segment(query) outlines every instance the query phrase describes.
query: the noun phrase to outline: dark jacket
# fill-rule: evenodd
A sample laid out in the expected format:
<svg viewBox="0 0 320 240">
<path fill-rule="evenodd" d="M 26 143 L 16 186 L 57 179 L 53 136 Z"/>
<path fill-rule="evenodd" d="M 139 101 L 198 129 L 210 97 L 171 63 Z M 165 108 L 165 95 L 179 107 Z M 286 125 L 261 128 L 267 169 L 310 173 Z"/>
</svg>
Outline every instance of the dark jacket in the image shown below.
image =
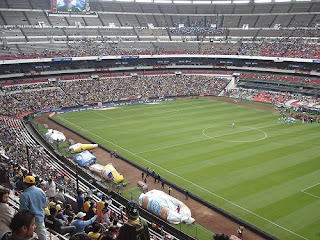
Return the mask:
<svg viewBox="0 0 320 240">
<path fill-rule="evenodd" d="M 142 219 L 140 217 L 138 222 L 130 220 L 127 222 L 120 228 L 118 238 L 117 236 L 117 240 L 150 240 L 150 236 L 147 223 Z"/>
</svg>

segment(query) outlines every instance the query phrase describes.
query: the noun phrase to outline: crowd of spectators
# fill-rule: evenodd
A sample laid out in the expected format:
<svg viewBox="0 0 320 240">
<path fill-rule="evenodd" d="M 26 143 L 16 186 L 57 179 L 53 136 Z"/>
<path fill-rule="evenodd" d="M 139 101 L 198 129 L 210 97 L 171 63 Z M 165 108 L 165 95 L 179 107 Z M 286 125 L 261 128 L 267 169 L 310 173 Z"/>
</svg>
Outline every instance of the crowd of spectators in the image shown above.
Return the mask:
<svg viewBox="0 0 320 240">
<path fill-rule="evenodd" d="M 81 105 L 98 102 L 104 102 L 117 101 L 125 99 L 141 99 L 171 96 L 218 95 L 227 84 L 227 80 L 220 78 L 210 76 L 198 75 L 184 75 L 180 76 L 172 75 L 161 75 L 155 76 L 149 75 L 139 75 L 132 77 L 126 77 L 104 78 L 98 80 L 86 79 L 88 80 L 61 81 L 38 84 L 29 84 L 25 87 L 19 85 L 3 87 L 3 91 L 0 96 L 0 99 L 3 103 L 0 108 L 0 114 L 8 116 L 17 116 L 22 113 L 53 108 Z"/>
<path fill-rule="evenodd" d="M 307 84 L 320 84 L 320 80 L 319 79 L 305 76 L 304 77 L 298 76 L 293 76 L 278 74 L 279 75 L 273 74 L 268 74 L 250 73 L 241 73 L 239 77 L 242 78 L 256 79 L 267 80 L 275 80 L 281 82 L 291 82 Z"/>
<path fill-rule="evenodd" d="M 320 58 L 320 43 L 318 39 L 294 38 L 280 38 L 266 39 L 267 38 L 257 41 L 246 41 L 241 43 L 241 46 L 238 52 L 238 55 L 258 56 L 279 57 L 302 58 Z"/>
<path fill-rule="evenodd" d="M 149 234 L 148 225 L 144 220 L 139 217 L 137 204 L 132 202 L 133 206 L 120 209 L 114 206 L 110 197 L 101 193 L 94 189 L 85 189 L 81 184 L 80 189 L 76 183 L 75 178 L 70 176 L 67 171 L 53 163 L 51 156 L 47 155 L 42 147 L 28 145 L 28 150 L 25 144 L 28 138 L 25 134 L 26 130 L 21 120 L 4 117 L 0 119 L 0 125 L 1 175 L 0 183 L 7 187 L 4 189 L 0 185 L 0 205 L 1 211 L 0 222 L 5 221 L 6 225 L 0 227 L 0 237 L 4 236 L 7 232 L 15 231 L 16 228 L 12 228 L 10 223 L 14 217 L 14 211 L 7 207 L 8 197 L 11 189 L 16 196 L 20 196 L 20 209 L 19 214 L 26 210 L 30 212 L 34 221 L 34 226 L 29 233 L 31 238 L 35 229 L 41 240 L 46 238 L 46 233 L 42 231 L 39 232 L 39 222 L 42 218 L 46 227 L 62 235 L 73 235 L 79 233 L 85 233 L 89 240 L 95 240 L 99 239 L 103 240 L 116 239 L 127 239 L 121 235 L 128 231 L 120 228 L 126 225 L 129 230 L 133 227 L 140 226 L 137 233 Z M 72 204 L 66 194 L 77 199 L 77 208 L 73 209 Z M 130 221 L 141 225 L 130 226 Z M 37 200 L 29 200 L 34 196 Z M 163 232 L 164 240 L 167 234 Z M 28 157 L 26 154 L 29 155 L 29 161 L 25 161 Z M 12 235 L 17 234 L 13 232 Z"/>
<path fill-rule="evenodd" d="M 236 89 L 230 90 L 225 93 L 225 96 L 238 99 L 257 101 L 261 102 L 268 103 L 281 107 L 288 107 L 293 109 L 296 111 L 301 110 L 299 111 L 304 111 L 312 106 L 320 108 L 320 98 L 312 96 L 308 96 L 296 93 L 282 92 L 278 92 L 262 90 L 255 89 L 239 88 Z M 318 116 L 316 121 L 319 121 L 320 119 Z"/>
<path fill-rule="evenodd" d="M 235 55 L 260 56 L 273 57 L 305 58 L 320 59 L 320 43 L 318 38 L 306 38 L 302 37 L 290 38 L 264 38 L 252 40 L 244 39 L 239 39 L 237 46 L 226 39 L 220 39 L 226 46 L 223 50 L 219 50 L 219 45 L 213 43 L 210 51 L 200 48 L 195 41 L 204 41 L 206 36 L 223 36 L 224 30 L 217 28 L 208 25 L 204 27 L 196 25 L 190 27 L 182 26 L 169 29 L 170 34 L 177 35 L 182 35 L 179 44 L 179 49 L 173 50 L 165 44 L 161 45 L 158 41 L 156 46 L 149 43 L 144 46 L 136 46 L 136 42 L 129 39 L 125 39 L 118 36 L 112 40 L 106 37 L 94 37 L 90 38 L 86 37 L 80 38 L 62 43 L 58 42 L 59 46 L 64 46 L 51 48 L 49 46 L 42 50 L 38 50 L 36 45 L 30 45 L 31 53 L 26 53 L 18 49 L 14 53 L 9 45 L 3 47 L 0 56 L 1 59 L 47 58 L 62 57 L 74 57 L 97 56 L 124 55 L 146 55 L 185 54 L 212 54 Z M 192 50 L 189 49 L 187 44 L 193 43 L 195 44 Z M 55 45 L 54 41 L 52 44 Z"/>
</svg>

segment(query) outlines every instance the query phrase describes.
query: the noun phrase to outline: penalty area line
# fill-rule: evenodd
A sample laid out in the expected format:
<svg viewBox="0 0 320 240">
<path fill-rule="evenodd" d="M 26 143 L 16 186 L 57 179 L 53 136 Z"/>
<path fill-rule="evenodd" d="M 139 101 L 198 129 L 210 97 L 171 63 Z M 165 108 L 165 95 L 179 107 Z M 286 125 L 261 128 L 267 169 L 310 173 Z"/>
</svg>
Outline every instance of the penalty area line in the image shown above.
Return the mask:
<svg viewBox="0 0 320 240">
<path fill-rule="evenodd" d="M 172 172 L 136 154 L 112 142 L 100 136 L 93 133 L 88 130 L 81 127 L 63 118 L 62 119 L 64 120 L 75 126 L 80 129 L 89 133 L 115 146 L 132 155 L 135 156 L 148 163 L 155 166 L 160 169 L 192 185 L 199 189 L 201 189 L 206 192 L 234 206 L 263 220 L 290 233 L 301 238 L 302 239 L 309 240 L 309 239 L 298 234 L 265 218 L 241 206 L 227 199 L 208 190 Z"/>
</svg>

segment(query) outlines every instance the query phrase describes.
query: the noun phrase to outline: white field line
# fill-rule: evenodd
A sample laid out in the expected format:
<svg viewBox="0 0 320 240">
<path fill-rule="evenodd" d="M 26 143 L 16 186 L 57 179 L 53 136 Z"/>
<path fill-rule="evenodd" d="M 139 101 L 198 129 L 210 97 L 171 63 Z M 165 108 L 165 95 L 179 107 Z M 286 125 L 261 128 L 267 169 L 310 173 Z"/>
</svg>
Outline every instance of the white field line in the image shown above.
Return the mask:
<svg viewBox="0 0 320 240">
<path fill-rule="evenodd" d="M 216 197 L 221 199 L 226 202 L 243 210 L 244 211 L 249 213 L 269 223 L 286 231 L 292 234 L 301 238 L 301 239 L 310 240 L 292 231 L 273 222 L 249 210 L 231 201 L 212 192 L 178 175 L 154 163 L 142 157 L 141 157 L 126 149 L 125 149 L 118 145 L 113 143 L 112 142 L 97 135 L 65 119 L 64 120 L 66 121 L 82 130 L 87 132 L 117 147 L 130 154 L 135 156 L 148 163 L 155 166 L 160 169 L 194 186 L 199 189 L 201 189 L 206 192 Z M 60 115 L 59 118 L 61 118 Z"/>
<path fill-rule="evenodd" d="M 318 183 L 317 183 L 302 190 L 300 191 L 303 193 L 309 195 L 318 199 L 320 199 L 320 197 L 310 193 L 309 193 L 305 191 L 316 186 L 320 184 L 320 182 Z"/>
<path fill-rule="evenodd" d="M 301 189 L 302 192 L 316 186 L 320 184 L 320 182 L 318 183 L 317 183 L 313 185 L 302 190 Z"/>
<path fill-rule="evenodd" d="M 309 195 L 318 199 L 320 199 L 320 197 L 309 193 L 308 192 L 300 191 L 303 193 Z"/>
<path fill-rule="evenodd" d="M 108 118 L 112 120 L 116 120 L 114 118 L 107 116 L 96 111 L 91 111 L 94 113 L 98 115 L 102 116 L 106 118 Z"/>
</svg>

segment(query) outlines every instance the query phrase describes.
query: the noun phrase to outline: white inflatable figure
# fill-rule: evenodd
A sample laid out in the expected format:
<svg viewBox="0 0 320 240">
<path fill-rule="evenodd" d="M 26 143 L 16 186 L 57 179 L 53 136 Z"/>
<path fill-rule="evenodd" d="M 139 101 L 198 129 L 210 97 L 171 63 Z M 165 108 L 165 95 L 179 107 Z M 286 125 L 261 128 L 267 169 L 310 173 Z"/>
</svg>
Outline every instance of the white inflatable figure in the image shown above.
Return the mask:
<svg viewBox="0 0 320 240">
<path fill-rule="evenodd" d="M 64 134 L 63 133 L 56 130 L 50 129 L 49 128 L 46 134 L 45 133 L 45 137 L 50 143 L 57 142 L 62 142 L 66 140 L 66 138 Z"/>
<path fill-rule="evenodd" d="M 195 220 L 195 219 L 191 217 L 191 212 L 189 208 L 185 204 L 179 200 L 159 190 L 152 190 L 146 193 L 142 193 L 139 198 L 139 204 L 144 208 L 172 224 L 178 224 L 184 222 L 188 224 L 192 224 Z"/>
</svg>

